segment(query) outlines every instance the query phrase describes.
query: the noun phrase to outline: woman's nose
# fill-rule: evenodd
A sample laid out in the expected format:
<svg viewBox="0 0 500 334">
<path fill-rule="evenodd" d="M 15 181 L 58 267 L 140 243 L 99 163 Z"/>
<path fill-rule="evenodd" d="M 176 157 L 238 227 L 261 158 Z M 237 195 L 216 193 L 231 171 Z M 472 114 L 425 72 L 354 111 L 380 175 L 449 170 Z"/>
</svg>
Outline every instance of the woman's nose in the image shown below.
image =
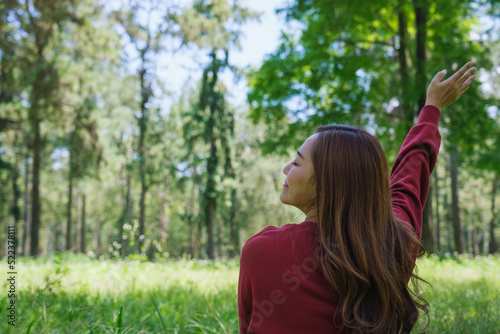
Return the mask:
<svg viewBox="0 0 500 334">
<path fill-rule="evenodd" d="M 287 174 L 288 173 L 290 164 L 288 164 L 283 168 L 283 172 L 286 176 Z"/>
</svg>

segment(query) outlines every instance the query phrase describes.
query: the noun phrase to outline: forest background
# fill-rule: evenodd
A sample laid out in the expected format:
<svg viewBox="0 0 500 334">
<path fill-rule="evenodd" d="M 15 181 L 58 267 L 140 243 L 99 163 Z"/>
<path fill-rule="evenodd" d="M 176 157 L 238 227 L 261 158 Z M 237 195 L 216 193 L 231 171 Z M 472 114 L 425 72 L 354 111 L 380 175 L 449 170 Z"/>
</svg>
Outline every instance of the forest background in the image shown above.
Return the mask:
<svg viewBox="0 0 500 334">
<path fill-rule="evenodd" d="M 265 226 L 301 222 L 302 214 L 280 203 L 279 196 L 284 178 L 281 170 L 317 125 L 333 123 L 361 126 L 377 136 L 385 149 L 390 167 L 409 128 L 414 124 L 425 99 L 426 87 L 435 73 L 446 68 L 449 73 L 471 59 L 479 69 L 478 79 L 458 102 L 443 111 L 440 126 L 443 139 L 424 214 L 423 241 L 429 253 L 470 253 L 475 255 L 497 253 L 500 234 L 497 193 L 500 186 L 500 57 L 499 30 L 500 4 L 495 0 L 394 0 L 350 1 L 296 0 L 283 3 L 278 13 L 283 25 L 278 45 L 258 66 L 238 67 L 230 56 L 239 49 L 244 25 L 258 23 L 260 14 L 241 1 L 217 0 L 172 1 L 12 0 L 0 2 L 0 230 L 16 225 L 17 255 L 50 255 L 66 250 L 98 258 L 154 259 L 159 258 L 225 258 L 237 256 L 245 240 Z M 189 75 L 179 87 L 176 71 L 167 61 L 173 57 L 185 58 Z M 237 98 L 246 82 L 248 94 L 244 102 Z M 6 245 L 7 233 L 0 233 L 0 244 Z M 0 248 L 0 257 L 6 256 L 6 248 Z"/>
</svg>

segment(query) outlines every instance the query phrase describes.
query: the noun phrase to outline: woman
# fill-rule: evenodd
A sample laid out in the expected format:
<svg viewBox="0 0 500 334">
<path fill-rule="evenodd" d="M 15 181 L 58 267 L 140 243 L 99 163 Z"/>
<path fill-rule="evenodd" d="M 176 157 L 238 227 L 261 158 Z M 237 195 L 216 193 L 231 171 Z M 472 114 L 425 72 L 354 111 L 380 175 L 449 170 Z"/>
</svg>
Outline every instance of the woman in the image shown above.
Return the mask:
<svg viewBox="0 0 500 334">
<path fill-rule="evenodd" d="M 279 228 L 269 226 L 248 240 L 241 252 L 238 303 L 240 333 L 409 333 L 417 321 L 420 309 L 427 313 L 427 302 L 407 287 L 410 278 L 419 279 L 412 271 L 423 248 L 420 242 L 422 223 L 422 211 L 427 197 L 430 175 L 435 165 L 441 139 L 438 128 L 440 110 L 458 99 L 476 77 L 472 75 L 476 70 L 470 62 L 444 82 L 445 71 L 438 72 L 428 88 L 426 105 L 420 112 L 417 124 L 409 131 L 389 176 L 385 155 L 377 139 L 365 131 L 357 128 L 337 125 L 321 126 L 299 149 L 293 162 L 284 167 L 285 181 L 280 198 L 283 203 L 297 207 L 307 216 L 302 224 L 289 224 Z"/>
</svg>

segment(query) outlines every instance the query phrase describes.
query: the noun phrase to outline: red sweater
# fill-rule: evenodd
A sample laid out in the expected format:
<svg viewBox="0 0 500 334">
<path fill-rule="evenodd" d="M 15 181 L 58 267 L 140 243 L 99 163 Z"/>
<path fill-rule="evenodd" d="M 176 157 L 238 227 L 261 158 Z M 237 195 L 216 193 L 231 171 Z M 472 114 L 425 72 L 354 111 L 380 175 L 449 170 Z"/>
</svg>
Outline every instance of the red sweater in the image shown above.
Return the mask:
<svg viewBox="0 0 500 334">
<path fill-rule="evenodd" d="M 240 272 L 238 290 L 239 333 L 264 333 L 275 334 L 312 333 L 316 334 L 327 333 L 338 333 L 338 329 L 334 326 L 333 320 L 338 298 L 324 278 L 315 257 L 316 243 L 316 223 L 306 221 L 300 224 L 289 224 L 279 228 L 272 226 L 267 227 L 247 241 L 242 250 L 240 261 Z M 402 146 L 391 172 L 391 191 L 393 207 L 396 216 L 412 225 L 421 238 L 423 207 L 427 197 L 430 175 L 435 165 L 441 139 L 438 128 L 440 110 L 432 106 L 426 106 L 421 110 L 417 124 L 411 129 Z"/>
</svg>

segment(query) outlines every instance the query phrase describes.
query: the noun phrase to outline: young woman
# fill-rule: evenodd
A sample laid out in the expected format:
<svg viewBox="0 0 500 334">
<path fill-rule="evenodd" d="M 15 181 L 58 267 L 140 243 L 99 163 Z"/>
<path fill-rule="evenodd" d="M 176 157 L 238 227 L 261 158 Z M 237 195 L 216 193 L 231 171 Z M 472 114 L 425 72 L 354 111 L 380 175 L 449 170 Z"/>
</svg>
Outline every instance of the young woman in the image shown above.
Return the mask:
<svg viewBox="0 0 500 334">
<path fill-rule="evenodd" d="M 283 203 L 297 207 L 307 216 L 302 224 L 289 224 L 279 228 L 269 226 L 248 240 L 241 252 L 238 303 L 240 333 L 315 333 L 409 333 L 417 321 L 420 309 L 426 312 L 427 302 L 407 286 L 410 278 L 419 279 L 413 272 L 416 257 L 421 255 L 423 248 L 420 242 L 422 226 L 422 211 L 427 197 L 430 175 L 435 165 L 441 139 L 438 128 L 440 110 L 457 100 L 475 79 L 475 69 L 470 62 L 444 82 L 446 71 L 438 72 L 428 88 L 426 105 L 420 112 L 417 124 L 409 131 L 389 176 L 385 155 L 377 139 L 360 128 L 336 125 L 322 126 L 299 147 L 296 158 L 282 170 L 286 176 L 280 198 Z"/>
</svg>

